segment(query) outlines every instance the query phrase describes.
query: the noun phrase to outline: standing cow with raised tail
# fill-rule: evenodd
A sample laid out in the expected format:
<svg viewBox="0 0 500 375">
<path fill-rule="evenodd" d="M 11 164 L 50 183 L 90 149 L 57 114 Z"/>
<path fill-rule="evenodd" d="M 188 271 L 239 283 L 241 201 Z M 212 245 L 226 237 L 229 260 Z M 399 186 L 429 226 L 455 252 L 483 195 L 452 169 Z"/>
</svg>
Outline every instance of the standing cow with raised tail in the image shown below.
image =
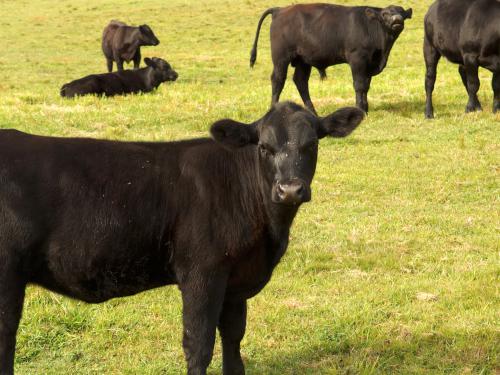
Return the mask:
<svg viewBox="0 0 500 375">
<path fill-rule="evenodd" d="M 120 21 L 113 20 L 103 29 L 102 42 L 102 49 L 107 61 L 108 72 L 112 72 L 113 65 L 113 61 L 116 63 L 118 72 L 123 70 L 123 63 L 133 61 L 134 65 L 134 69 L 139 69 L 141 58 L 140 46 L 157 46 L 160 42 L 149 26 L 145 24 L 137 27 L 130 26 Z"/>
<path fill-rule="evenodd" d="M 426 92 L 426 103 L 425 116 L 430 119 L 434 117 L 434 112 L 432 100 L 438 62 L 442 56 L 459 65 L 458 70 L 469 97 L 465 111 L 470 112 L 482 110 L 477 94 L 480 84 L 478 76 L 478 68 L 483 67 L 493 72 L 492 87 L 494 95 L 493 108 L 494 113 L 500 110 L 500 0 L 437 0 L 430 7 L 425 17 L 424 55 L 426 66 L 425 88 Z"/>
<path fill-rule="evenodd" d="M 304 103 L 311 111 L 316 112 L 310 97 L 308 83 L 312 67 L 318 68 L 323 79 L 326 67 L 347 62 L 351 68 L 356 96 L 356 105 L 367 113 L 368 109 L 367 93 L 369 89 L 372 77 L 382 72 L 386 65 L 393 45 L 404 28 L 404 21 L 412 17 L 412 9 L 404 9 L 398 6 L 390 6 L 383 8 L 364 6 L 351 7 L 328 4 L 300 4 L 282 8 L 272 8 L 265 11 L 259 21 L 249 64 L 254 65 L 257 55 L 257 44 L 262 21 L 271 13 L 272 21 L 270 30 L 271 38 L 272 61 L 274 66 L 271 78 L 272 84 L 272 104 L 278 102 L 287 77 L 287 71 L 290 64 L 295 68 L 293 79 Z"/>
</svg>

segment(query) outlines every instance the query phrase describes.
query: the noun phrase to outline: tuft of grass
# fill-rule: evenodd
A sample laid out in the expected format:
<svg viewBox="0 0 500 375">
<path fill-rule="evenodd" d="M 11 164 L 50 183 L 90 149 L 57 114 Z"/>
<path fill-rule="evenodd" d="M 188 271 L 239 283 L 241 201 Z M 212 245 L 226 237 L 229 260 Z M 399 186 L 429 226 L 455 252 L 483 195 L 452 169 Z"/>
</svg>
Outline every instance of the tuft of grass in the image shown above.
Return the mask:
<svg viewBox="0 0 500 375">
<path fill-rule="evenodd" d="M 455 65 L 441 61 L 434 95 L 436 120 L 424 121 L 423 17 L 431 1 L 410 0 L 401 5 L 414 8 L 414 15 L 395 45 L 385 71 L 373 79 L 369 94 L 370 114 L 359 129 L 347 140 L 324 139 L 321 144 L 311 203 L 303 206 L 293 225 L 289 250 L 266 288 L 249 303 L 248 330 L 241 347 L 249 374 L 494 374 L 500 372 L 499 288 L 499 115 L 492 115 L 491 73 L 480 69 L 482 113 L 465 115 L 466 94 Z M 269 19 L 263 25 L 255 69 L 248 69 L 249 54 L 260 14 L 270 6 L 282 6 L 288 2 L 209 0 L 201 2 L 179 0 L 121 1 L 74 0 L 70 3 L 44 0 L 2 2 L 0 39 L 8 42 L 0 57 L 0 126 L 45 135 L 91 137 L 126 140 L 169 140 L 205 136 L 212 121 L 227 117 L 251 123 L 266 111 L 270 102 L 270 76 Z M 181 341 L 181 303 L 177 288 L 165 288 L 90 306 L 30 286 L 18 337 L 16 374 L 177 374 L 185 372 Z M 134 24 L 148 23 L 162 42 L 159 46 L 142 48 L 143 56 L 166 58 L 180 74 L 179 80 L 150 94 L 111 98 L 86 97 L 68 101 L 58 97 L 61 84 L 88 74 L 105 71 L 105 60 L 100 50 L 101 31 L 111 18 Z M 346 64 L 328 68 L 328 79 L 322 83 L 314 71 L 310 81 L 312 99 L 322 116 L 354 102 L 351 74 Z M 301 102 L 290 73 L 281 98 Z M 389 1 L 338 1 L 339 4 L 386 6 Z M 210 373 L 220 373 L 221 353 L 217 345 Z"/>
</svg>

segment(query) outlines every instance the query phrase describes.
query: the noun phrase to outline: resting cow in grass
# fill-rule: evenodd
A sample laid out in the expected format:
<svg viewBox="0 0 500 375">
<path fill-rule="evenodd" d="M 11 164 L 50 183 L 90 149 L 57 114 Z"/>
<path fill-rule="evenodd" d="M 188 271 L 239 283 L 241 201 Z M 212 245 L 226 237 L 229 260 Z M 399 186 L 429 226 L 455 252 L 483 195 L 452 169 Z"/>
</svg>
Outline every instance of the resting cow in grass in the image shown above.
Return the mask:
<svg viewBox="0 0 500 375">
<path fill-rule="evenodd" d="M 155 46 L 160 43 L 149 26 L 145 24 L 138 27 L 129 26 L 122 22 L 113 19 L 104 29 L 102 37 L 102 49 L 107 61 L 108 72 L 112 72 L 113 61 L 116 63 L 118 72 L 123 70 L 123 61 L 128 62 L 133 61 L 134 65 L 134 69 L 138 69 L 140 64 L 141 57 L 140 46 Z"/>
<path fill-rule="evenodd" d="M 459 65 L 458 70 L 469 97 L 465 111 L 470 112 L 482 110 L 477 94 L 480 84 L 478 76 L 478 68 L 483 67 L 493 72 L 492 85 L 494 96 L 493 109 L 494 113 L 500 110 L 500 0 L 438 0 L 431 5 L 425 17 L 424 53 L 426 68 L 425 88 L 426 92 L 426 105 L 425 114 L 426 118 L 434 118 L 432 99 L 438 62 L 442 56 Z"/>
<path fill-rule="evenodd" d="M 13 374 L 15 338 L 20 319 L 26 285 L 31 283 L 89 303 L 97 303 L 169 284 L 177 284 L 182 294 L 184 335 L 183 342 L 189 374 L 205 374 L 211 360 L 217 326 L 222 339 L 224 374 L 244 374 L 244 368 L 240 353 L 240 344 L 245 332 L 247 301 L 265 286 L 288 245 L 290 227 L 301 204 L 311 199 L 311 182 L 315 172 L 319 140 L 325 136 L 344 137 L 351 133 L 363 119 L 363 112 L 356 108 L 343 108 L 321 119 L 295 104 L 287 102 L 276 105 L 260 120 L 248 125 L 227 119 L 216 122 L 211 128 L 213 140 L 208 138 L 162 143 L 121 142 L 89 139 L 41 137 L 10 130 L 0 131 L 0 375 Z"/>
<path fill-rule="evenodd" d="M 160 58 L 145 58 L 144 61 L 147 67 L 136 70 L 125 70 L 113 73 L 93 74 L 73 81 L 63 85 L 60 91 L 61 97 L 72 97 L 92 94 L 102 96 L 106 96 L 123 95 L 132 93 L 149 92 L 155 89 L 162 83 L 168 81 L 174 81 L 178 78 L 178 74 L 173 70 L 168 62 Z"/>
<path fill-rule="evenodd" d="M 270 30 L 272 59 L 274 67 L 271 78 L 272 84 L 272 103 L 277 103 L 285 83 L 289 63 L 295 68 L 293 79 L 304 103 L 311 111 L 315 111 L 309 92 L 308 83 L 312 66 L 320 71 L 321 77 L 325 76 L 324 70 L 329 66 L 348 62 L 351 68 L 356 96 L 356 105 L 367 113 L 368 109 L 367 93 L 369 89 L 372 77 L 382 72 L 386 65 L 392 46 L 404 28 L 404 20 L 412 17 L 412 9 L 405 10 L 398 6 L 390 6 L 386 8 L 366 7 L 368 6 L 350 7 L 327 4 L 300 4 L 282 8 L 272 8 L 265 11 L 259 21 L 249 65 L 254 66 L 257 55 L 257 43 L 262 23 L 267 15 L 272 14 L 272 21 Z"/>
</svg>

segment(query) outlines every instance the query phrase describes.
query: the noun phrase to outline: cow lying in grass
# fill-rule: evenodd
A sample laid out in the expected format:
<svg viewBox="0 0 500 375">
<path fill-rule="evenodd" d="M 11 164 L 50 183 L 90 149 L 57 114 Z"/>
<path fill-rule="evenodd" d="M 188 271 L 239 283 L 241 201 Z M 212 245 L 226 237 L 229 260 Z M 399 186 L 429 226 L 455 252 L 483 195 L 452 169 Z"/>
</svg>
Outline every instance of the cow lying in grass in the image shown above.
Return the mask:
<svg viewBox="0 0 500 375">
<path fill-rule="evenodd" d="M 132 93 L 149 92 L 155 89 L 162 83 L 168 81 L 174 81 L 178 78 L 178 74 L 172 69 L 168 62 L 160 58 L 145 58 L 144 61 L 147 67 L 135 70 L 124 70 L 112 73 L 94 74 L 73 81 L 63 85 L 60 91 L 61 97 L 72 97 L 92 94 L 102 96 L 106 96 L 123 95 Z"/>
<path fill-rule="evenodd" d="M 0 130 L 0 375 L 13 374 L 15 340 L 27 284 L 34 284 L 92 304 L 170 284 L 177 284 L 182 294 L 184 335 L 183 342 L 189 374 L 205 374 L 211 360 L 217 327 L 222 339 L 224 374 L 244 374 L 244 368 L 240 353 L 240 344 L 245 332 L 247 299 L 256 295 L 268 282 L 275 267 L 287 249 L 290 227 L 301 204 L 311 199 L 311 182 L 315 172 L 319 140 L 325 136 L 344 137 L 351 133 L 363 119 L 364 113 L 356 108 L 344 108 L 320 119 L 294 103 L 286 102 L 275 106 L 262 118 L 249 125 L 230 120 L 217 121 L 211 128 L 212 139 L 207 138 L 165 143 L 122 142 L 101 140 L 34 136 L 11 130 Z"/>
</svg>

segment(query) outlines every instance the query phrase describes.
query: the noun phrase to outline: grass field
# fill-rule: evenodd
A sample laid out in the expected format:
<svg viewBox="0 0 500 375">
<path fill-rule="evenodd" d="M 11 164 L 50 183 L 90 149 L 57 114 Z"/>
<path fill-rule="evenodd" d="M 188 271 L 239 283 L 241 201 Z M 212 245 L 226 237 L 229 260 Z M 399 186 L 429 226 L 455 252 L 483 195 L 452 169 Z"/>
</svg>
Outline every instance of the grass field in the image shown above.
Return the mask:
<svg viewBox="0 0 500 375">
<path fill-rule="evenodd" d="M 442 61 L 439 66 L 435 94 L 436 120 L 424 121 L 424 66 L 422 54 L 423 18 L 430 1 L 411 0 L 399 4 L 415 10 L 394 48 L 385 71 L 373 79 L 369 95 L 370 115 L 352 137 L 342 140 L 322 140 L 312 202 L 303 206 L 293 226 L 290 247 L 267 287 L 249 303 L 248 329 L 242 347 L 248 374 L 500 374 L 499 143 L 500 114 L 492 115 L 491 73 L 480 70 L 483 113 L 465 115 L 466 94 L 455 65 Z M 258 19 L 267 7 L 288 4 L 281 0 L 270 1 L 90 0 L 55 1 L 43 0 L 0 0 L 0 39 L 5 43 L 0 58 L 0 128 L 14 128 L 35 134 L 94 137 L 127 140 L 168 140 L 205 136 L 212 121 L 228 116 L 243 121 L 254 121 L 267 110 L 270 100 L 269 19 L 263 25 L 256 68 L 250 70 L 247 63 Z M 179 292 L 173 286 L 98 305 L 87 305 L 30 286 L 18 338 L 16 374 L 179 374 L 185 372 L 181 341 L 181 308 Z M 100 46 L 102 28 L 112 18 L 135 24 L 148 23 L 161 41 L 160 46 L 142 48 L 143 56 L 165 57 L 179 73 L 179 80 L 151 94 L 108 99 L 90 97 L 66 101 L 59 97 L 59 87 L 70 80 L 106 69 Z M 319 113 L 325 115 L 342 106 L 355 104 L 349 68 L 344 65 L 328 68 L 328 80 L 321 83 L 315 71 L 311 79 L 311 95 Z M 301 101 L 290 76 L 281 99 Z M 218 345 L 209 373 L 220 374 L 221 357 Z M 387 6 L 390 1 L 340 1 L 336 3 Z"/>
</svg>

